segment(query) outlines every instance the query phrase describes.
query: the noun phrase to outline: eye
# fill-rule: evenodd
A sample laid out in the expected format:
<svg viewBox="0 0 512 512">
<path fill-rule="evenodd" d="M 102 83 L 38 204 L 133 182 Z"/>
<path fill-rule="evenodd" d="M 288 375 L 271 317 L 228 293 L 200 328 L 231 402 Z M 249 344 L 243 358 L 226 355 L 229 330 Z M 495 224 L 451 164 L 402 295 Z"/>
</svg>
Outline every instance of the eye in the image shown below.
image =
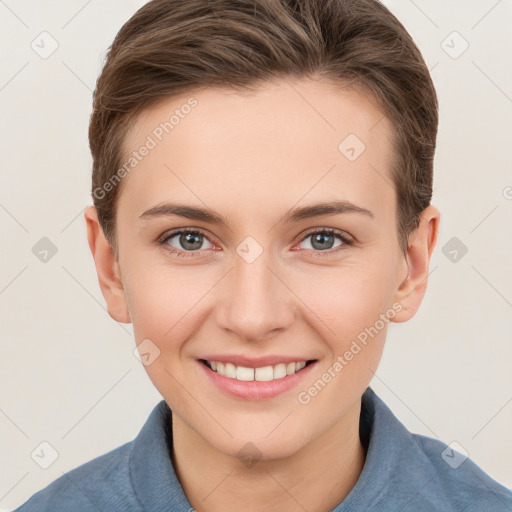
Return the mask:
<svg viewBox="0 0 512 512">
<path fill-rule="evenodd" d="M 307 249 L 314 250 L 314 252 L 330 254 L 344 249 L 344 246 L 349 246 L 353 244 L 352 240 L 343 232 L 332 228 L 323 228 L 315 231 L 311 231 L 302 238 L 301 242 L 310 240 L 309 244 L 311 247 Z M 342 242 L 333 248 L 333 244 L 336 238 Z"/>
<path fill-rule="evenodd" d="M 211 247 L 206 247 L 206 249 L 213 247 L 203 231 L 198 229 L 190 230 L 182 229 L 165 235 L 158 243 L 167 251 L 178 256 L 183 257 L 194 256 L 194 253 L 199 252 L 204 241 L 207 240 Z M 178 245 L 173 245 L 169 242 L 174 239 L 176 239 L 174 243 Z"/>
<path fill-rule="evenodd" d="M 197 228 L 193 229 L 181 229 L 166 234 L 158 241 L 158 245 L 162 246 L 166 251 L 179 257 L 193 257 L 204 250 L 211 249 L 213 246 L 206 235 L 202 230 Z M 301 239 L 301 243 L 311 239 L 309 243 L 310 247 L 306 249 L 323 256 L 328 255 L 343 250 L 348 246 L 353 245 L 353 241 L 344 232 L 331 228 L 317 229 L 308 233 Z M 210 247 L 202 247 L 205 240 L 210 244 Z M 341 242 L 336 246 L 332 246 L 337 238 Z M 174 243 L 170 243 L 174 239 Z"/>
</svg>

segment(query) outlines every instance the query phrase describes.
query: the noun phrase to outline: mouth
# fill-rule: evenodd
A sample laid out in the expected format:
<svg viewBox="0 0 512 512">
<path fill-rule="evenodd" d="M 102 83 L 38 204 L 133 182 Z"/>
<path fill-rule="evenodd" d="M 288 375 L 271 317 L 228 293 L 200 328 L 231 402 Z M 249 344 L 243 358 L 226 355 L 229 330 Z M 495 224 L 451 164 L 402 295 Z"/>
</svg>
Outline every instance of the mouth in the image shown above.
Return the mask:
<svg viewBox="0 0 512 512">
<path fill-rule="evenodd" d="M 228 362 L 228 358 L 223 356 L 224 361 L 215 361 L 215 359 L 197 359 L 198 368 L 205 379 L 205 383 L 212 385 L 222 393 L 232 398 L 247 401 L 258 401 L 272 399 L 291 391 L 299 386 L 316 367 L 317 359 L 293 361 L 290 357 L 286 362 L 277 362 L 287 358 L 269 358 L 265 361 L 249 360 L 242 357 L 236 358 L 246 366 L 236 365 L 232 362 Z M 270 362 L 278 364 L 261 366 Z"/>
<path fill-rule="evenodd" d="M 237 365 L 233 363 L 210 360 L 200 359 L 198 360 L 210 370 L 220 376 L 230 379 L 246 382 L 256 381 L 257 382 L 265 382 L 278 381 L 285 378 L 299 373 L 316 362 L 318 360 L 314 359 L 304 361 L 296 361 L 285 363 L 279 363 L 275 365 L 269 365 L 257 367 L 252 367 Z"/>
</svg>

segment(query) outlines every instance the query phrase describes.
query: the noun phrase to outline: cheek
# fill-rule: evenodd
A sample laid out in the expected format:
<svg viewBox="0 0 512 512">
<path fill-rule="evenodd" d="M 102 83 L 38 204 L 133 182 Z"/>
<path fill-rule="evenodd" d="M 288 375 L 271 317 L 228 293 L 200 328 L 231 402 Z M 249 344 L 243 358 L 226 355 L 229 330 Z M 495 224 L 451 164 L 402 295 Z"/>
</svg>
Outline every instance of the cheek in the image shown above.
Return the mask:
<svg viewBox="0 0 512 512">
<path fill-rule="evenodd" d="M 344 406 L 355 402 L 370 382 L 378 366 L 384 346 L 389 319 L 394 316 L 394 311 L 390 306 L 390 277 L 380 270 L 380 265 L 368 266 L 357 268 L 346 268 L 324 279 L 316 280 L 317 286 L 309 288 L 304 287 L 301 293 L 308 297 L 308 306 L 314 314 L 309 317 L 315 331 L 322 333 L 327 353 L 320 370 L 301 389 L 299 404 L 313 404 L 316 409 L 329 416 L 329 421 L 336 422 Z M 332 407 L 335 402 L 339 407 Z"/>
<path fill-rule="evenodd" d="M 392 259 L 386 251 L 372 251 L 365 254 L 361 252 L 340 261 L 338 266 L 312 266 L 306 270 L 297 268 L 284 269 L 283 279 L 293 292 L 294 299 L 305 320 L 326 339 L 332 340 L 331 349 L 343 352 L 346 344 L 366 328 L 371 326 L 388 307 L 393 291 Z M 185 340 L 198 325 L 194 325 L 217 306 L 208 296 L 208 292 L 214 289 L 223 273 L 215 271 L 211 266 L 190 266 L 159 261 L 150 263 L 133 248 L 130 259 L 123 262 L 123 281 L 137 344 L 147 338 L 153 340 L 162 351 L 175 352 L 181 340 Z"/>
<path fill-rule="evenodd" d="M 312 320 L 316 318 L 315 324 L 323 324 L 321 332 L 325 333 L 326 339 L 333 339 L 333 348 L 343 349 L 347 341 L 355 337 L 367 327 L 373 325 L 381 313 L 385 312 L 390 306 L 390 300 L 393 294 L 392 285 L 392 277 L 387 272 L 383 271 L 380 262 L 351 264 L 347 261 L 342 267 L 326 269 L 312 274 L 314 277 L 303 278 L 300 285 L 297 280 L 295 287 L 299 296 L 305 298 L 305 302 L 312 313 Z"/>
<path fill-rule="evenodd" d="M 180 385 L 187 380 L 186 370 L 181 363 L 182 349 L 199 323 L 197 315 L 200 311 L 200 298 L 212 287 L 185 270 L 172 269 L 167 265 L 158 264 L 154 265 L 138 266 L 134 259 L 130 277 L 125 288 L 131 316 L 136 344 L 143 343 L 142 347 L 149 346 L 152 360 L 143 367 L 154 385 L 173 406 L 178 411 L 183 408 L 186 398 Z"/>
<path fill-rule="evenodd" d="M 187 339 L 190 323 L 201 310 L 201 300 L 212 288 L 214 281 L 214 277 L 206 268 L 202 273 L 191 267 L 173 268 L 169 265 L 160 263 L 151 265 L 144 265 L 133 259 L 130 263 L 131 271 L 125 285 L 125 291 L 132 320 L 135 338 L 139 344 L 142 339 L 148 338 L 158 345 L 161 351 L 169 351 L 170 346 L 174 352 L 177 347 L 173 340 Z"/>
</svg>

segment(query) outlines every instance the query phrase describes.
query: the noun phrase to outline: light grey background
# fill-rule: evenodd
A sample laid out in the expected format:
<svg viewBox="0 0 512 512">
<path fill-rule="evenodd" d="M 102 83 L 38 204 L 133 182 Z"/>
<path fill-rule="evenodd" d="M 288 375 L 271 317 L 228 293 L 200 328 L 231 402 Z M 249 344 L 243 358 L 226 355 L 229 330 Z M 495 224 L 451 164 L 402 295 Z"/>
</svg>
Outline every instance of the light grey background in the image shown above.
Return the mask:
<svg viewBox="0 0 512 512">
<path fill-rule="evenodd" d="M 68 470 L 133 439 L 160 397 L 133 353 L 135 345 L 130 326 L 114 322 L 106 311 L 86 238 L 83 210 L 91 201 L 89 193 L 91 165 L 87 136 L 92 91 L 106 50 L 121 26 L 144 1 L 111 0 L 33 1 L 0 0 L 1 57 L 0 74 L 2 185 L 0 189 L 0 224 L 3 244 L 0 265 L 1 379 L 0 394 L 0 510 L 10 510 Z M 440 121 L 433 202 L 442 213 L 438 245 L 433 256 L 427 294 L 418 314 L 407 324 L 390 324 L 383 360 L 371 384 L 402 422 L 412 431 L 461 445 L 473 460 L 498 481 L 512 488 L 512 371 L 512 155 L 511 151 L 512 119 L 512 2 L 508 0 L 451 1 L 389 0 L 384 2 L 399 18 L 417 42 L 432 73 L 440 101 Z M 58 248 L 56 254 L 43 263 L 31 250 L 45 236 Z M 51 50 L 51 39 L 42 33 L 46 30 L 59 45 L 53 54 L 43 59 L 38 53 Z M 51 450 L 41 442 L 51 443 L 59 457 L 45 470 L 38 465 L 51 462 Z"/>
</svg>

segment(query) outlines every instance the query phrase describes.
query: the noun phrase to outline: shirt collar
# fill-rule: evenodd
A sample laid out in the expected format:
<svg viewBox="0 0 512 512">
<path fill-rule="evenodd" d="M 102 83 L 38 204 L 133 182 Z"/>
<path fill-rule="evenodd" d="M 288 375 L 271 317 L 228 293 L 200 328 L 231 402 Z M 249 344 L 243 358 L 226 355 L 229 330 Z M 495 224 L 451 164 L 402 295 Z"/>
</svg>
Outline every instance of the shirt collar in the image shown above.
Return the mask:
<svg viewBox="0 0 512 512">
<path fill-rule="evenodd" d="M 178 480 L 171 460 L 172 434 L 171 410 L 166 402 L 162 399 L 154 408 L 134 442 L 129 459 L 129 470 L 133 488 L 137 498 L 143 510 L 160 511 L 184 511 L 193 510 Z"/>
<path fill-rule="evenodd" d="M 428 458 L 420 451 L 412 435 L 369 386 L 362 397 L 359 431 L 361 441 L 367 452 L 364 466 L 361 474 L 355 485 L 346 497 L 332 512 L 343 512 L 360 510 L 361 504 L 370 505 L 405 502 L 414 497 L 434 477 Z M 134 441 L 129 460 L 129 469 L 134 491 L 144 510 L 162 511 L 193 510 L 176 475 L 171 459 L 172 447 L 172 413 L 167 403 L 163 400 L 154 408 L 139 434 Z M 404 486 L 404 473 L 411 463 L 414 457 L 414 479 L 408 479 L 407 486 Z M 398 497 L 395 492 L 406 493 Z"/>
<path fill-rule="evenodd" d="M 430 461 L 420 449 L 414 437 L 369 386 L 362 397 L 359 432 L 361 441 L 367 451 L 364 467 L 355 485 L 341 503 L 332 510 L 332 512 L 343 512 L 365 510 L 390 510 L 398 506 L 402 507 L 422 490 L 435 476 Z M 414 476 L 409 472 L 412 465 L 414 465 Z"/>
</svg>

